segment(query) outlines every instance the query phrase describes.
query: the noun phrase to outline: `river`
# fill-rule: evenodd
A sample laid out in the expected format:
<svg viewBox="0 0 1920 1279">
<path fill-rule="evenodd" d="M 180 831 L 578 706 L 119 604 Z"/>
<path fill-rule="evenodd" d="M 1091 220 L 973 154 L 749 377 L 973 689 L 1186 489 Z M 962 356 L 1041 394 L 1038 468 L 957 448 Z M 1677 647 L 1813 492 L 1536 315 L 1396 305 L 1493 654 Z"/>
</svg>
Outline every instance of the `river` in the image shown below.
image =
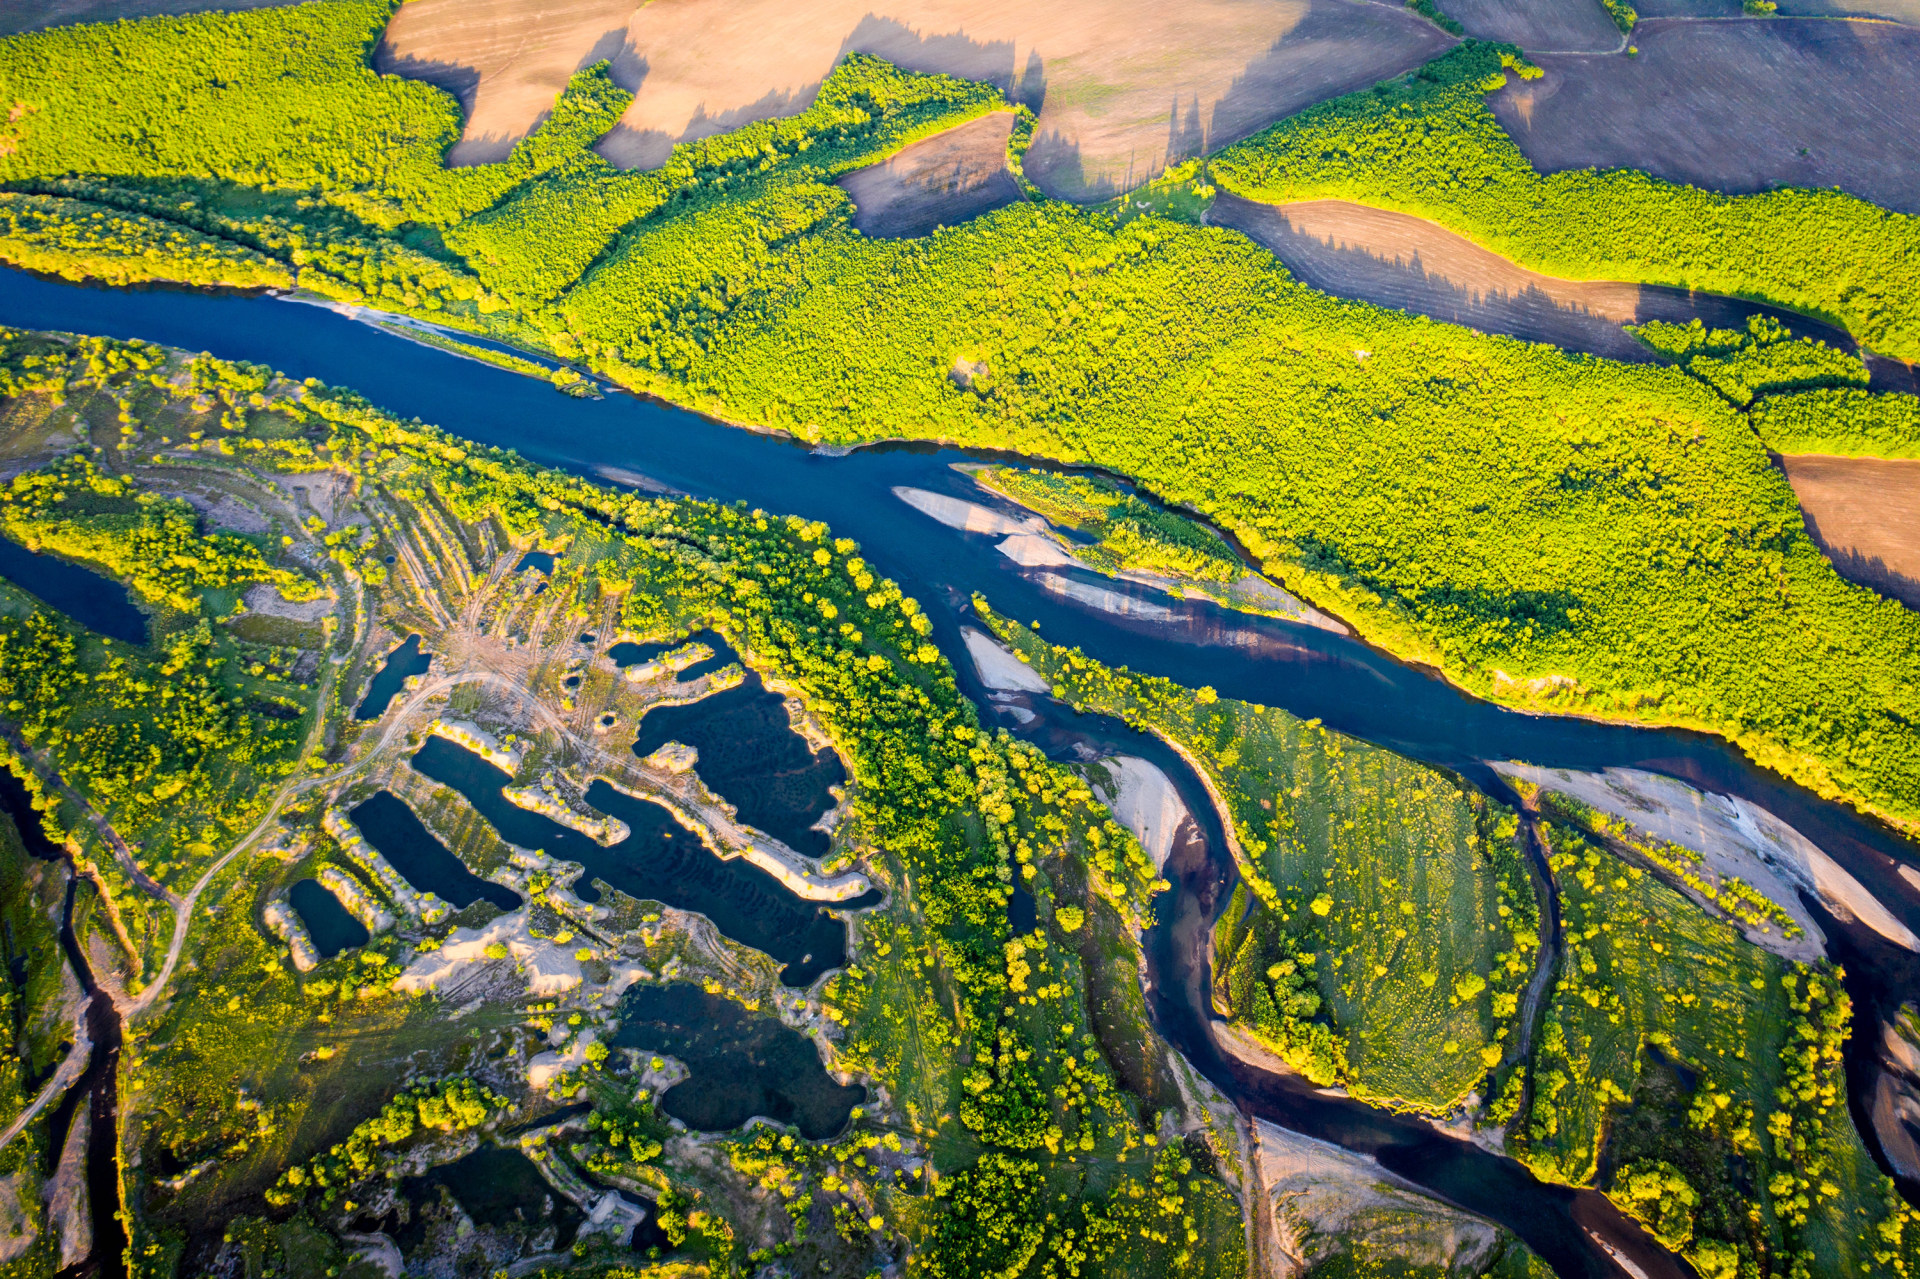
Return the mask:
<svg viewBox="0 0 1920 1279">
<path fill-rule="evenodd" d="M 386 410 L 432 422 L 466 438 L 513 449 L 529 460 L 597 477 L 609 469 L 670 489 L 825 521 L 925 606 L 966 693 L 986 704 L 958 633 L 976 589 L 1006 615 L 1037 622 L 1050 641 L 1079 646 L 1096 659 L 1283 709 L 1463 775 L 1499 795 L 1505 791 L 1481 761 L 1518 759 L 1552 767 L 1649 769 L 1764 806 L 1820 844 L 1910 927 L 1920 931 L 1920 893 L 1896 872 L 1920 861 L 1920 849 L 1886 827 L 1757 768 L 1716 737 L 1509 711 L 1465 696 L 1434 675 L 1332 632 L 1154 596 L 1159 614 L 1127 616 L 1097 611 L 1049 591 L 980 536 L 954 532 L 904 505 L 890 491 L 899 484 L 981 500 L 979 491 L 951 466 L 982 454 L 922 444 L 881 445 L 834 457 L 786 438 L 726 427 L 685 411 L 619 394 L 594 402 L 559 395 L 547 385 L 416 344 L 320 308 L 262 297 L 77 287 L 0 270 L 0 324 L 143 339 L 270 365 L 286 374 L 352 388 Z M 1177 887 L 1148 941 L 1152 1007 L 1161 1032 L 1250 1114 L 1377 1156 L 1386 1168 L 1513 1229 L 1566 1279 L 1621 1272 L 1588 1232 L 1597 1232 L 1654 1279 L 1686 1273 L 1597 1194 L 1542 1185 L 1517 1164 L 1403 1119 L 1240 1065 L 1213 1044 L 1204 931 L 1231 876 L 1217 820 L 1191 772 L 1163 745 L 1058 707 L 1022 731 L 1034 735 L 1119 740 L 1168 771 L 1208 830 L 1167 871 Z M 1878 1008 L 1913 975 L 1853 930 L 1836 929 L 1853 959 L 1885 963 L 1878 973 L 1850 970 L 1849 987 L 1864 1012 Z M 1869 1053 L 1848 1054 L 1849 1089 L 1858 1123 L 1872 1083 Z M 1863 1014 L 1856 1046 L 1879 1028 Z M 1110 590 L 1147 595 L 1101 579 Z"/>
</svg>

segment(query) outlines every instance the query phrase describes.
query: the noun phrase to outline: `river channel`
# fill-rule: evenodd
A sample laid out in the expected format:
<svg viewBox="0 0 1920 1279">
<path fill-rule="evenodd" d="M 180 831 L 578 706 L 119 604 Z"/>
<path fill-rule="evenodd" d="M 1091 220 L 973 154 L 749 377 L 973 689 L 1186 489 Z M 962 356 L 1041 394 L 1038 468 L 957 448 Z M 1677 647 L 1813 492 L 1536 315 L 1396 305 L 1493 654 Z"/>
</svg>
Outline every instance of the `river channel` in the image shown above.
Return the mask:
<svg viewBox="0 0 1920 1279">
<path fill-rule="evenodd" d="M 991 539 L 944 528 L 891 495 L 897 484 L 988 501 L 953 465 L 981 454 L 929 445 L 883 445 L 835 457 L 787 439 L 723 426 L 684 411 L 618 394 L 596 402 L 569 398 L 543 384 L 398 338 L 325 309 L 261 297 L 82 288 L 0 270 L 0 324 L 143 339 L 270 365 L 286 374 L 353 388 L 383 408 L 581 475 L 627 480 L 825 521 L 927 608 L 964 689 L 993 718 L 958 634 L 976 589 L 1004 614 L 1038 622 L 1044 635 L 1102 660 L 1283 709 L 1462 775 L 1499 795 L 1504 792 L 1482 761 L 1516 759 L 1556 768 L 1644 767 L 1765 807 L 1821 845 L 1910 927 L 1920 931 L 1920 892 L 1896 872 L 1920 864 L 1920 849 L 1885 827 L 1753 766 L 1723 741 L 1703 735 L 1512 712 L 1466 697 L 1435 676 L 1331 631 L 1226 612 L 1208 603 L 1174 600 L 1101 580 L 1153 607 L 1132 613 L 1103 612 L 1069 599 L 998 552 Z M 1160 922 L 1148 938 L 1151 1007 L 1166 1038 L 1250 1114 L 1376 1157 L 1387 1169 L 1514 1230 L 1566 1279 L 1622 1273 L 1612 1249 L 1655 1279 L 1686 1272 L 1599 1195 L 1540 1184 L 1518 1164 L 1399 1117 L 1245 1066 L 1220 1051 L 1212 1034 L 1205 931 L 1233 874 L 1217 819 L 1193 775 L 1168 748 L 1114 724 L 1053 707 L 1022 730 L 1056 753 L 1085 738 L 1149 757 L 1175 780 L 1204 829 L 1166 869 L 1176 891 L 1160 899 Z M 1846 940 L 1859 1044 L 1879 1032 L 1872 1016 L 1913 974 L 1844 929 Z M 1849 1094 L 1870 1095 L 1870 1053 L 1849 1053 Z"/>
</svg>

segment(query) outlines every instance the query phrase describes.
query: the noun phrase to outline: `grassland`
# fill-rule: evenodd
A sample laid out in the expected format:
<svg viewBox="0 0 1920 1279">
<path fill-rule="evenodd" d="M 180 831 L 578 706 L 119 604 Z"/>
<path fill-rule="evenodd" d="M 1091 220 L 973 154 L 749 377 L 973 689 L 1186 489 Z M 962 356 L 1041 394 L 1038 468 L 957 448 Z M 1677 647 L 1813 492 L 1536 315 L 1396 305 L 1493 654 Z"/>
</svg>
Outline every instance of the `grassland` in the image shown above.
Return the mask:
<svg viewBox="0 0 1920 1279">
<path fill-rule="evenodd" d="M 1116 716 L 1167 739 L 1201 770 L 1223 802 L 1248 891 L 1237 892 L 1215 935 L 1216 1001 L 1315 1082 L 1346 1084 L 1354 1094 L 1380 1103 L 1443 1112 L 1461 1104 L 1506 1053 L 1521 989 L 1534 967 L 1540 928 L 1533 890 L 1517 847 L 1513 816 L 1450 776 L 1278 711 L 1102 666 L 1074 651 L 1060 649 L 982 607 L 988 623 L 1075 707 Z"/>
<path fill-rule="evenodd" d="M 1802 1264 L 1815 1273 L 1878 1273 L 1901 1257 L 1911 1215 L 1887 1179 L 1871 1166 L 1847 1116 L 1840 1053 L 1850 1010 L 1833 971 L 1791 964 L 1745 942 L 1729 924 L 1709 918 L 1641 870 L 1623 865 L 1565 826 L 1547 827 L 1552 866 L 1563 907 L 1565 948 L 1527 1073 L 1510 1075 L 1496 1107 L 1518 1115 L 1511 1140 L 1523 1159 L 1543 1178 L 1599 1186 L 1705 1274 L 1780 1273 Z"/>
</svg>

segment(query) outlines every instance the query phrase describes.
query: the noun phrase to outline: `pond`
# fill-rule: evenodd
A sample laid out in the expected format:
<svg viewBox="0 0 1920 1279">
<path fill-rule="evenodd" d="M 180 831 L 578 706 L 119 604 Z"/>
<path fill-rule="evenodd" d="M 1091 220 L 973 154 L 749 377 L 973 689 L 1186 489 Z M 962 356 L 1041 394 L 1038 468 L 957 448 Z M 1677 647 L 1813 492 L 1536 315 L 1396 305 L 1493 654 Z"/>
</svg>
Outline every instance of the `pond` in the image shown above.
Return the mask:
<svg viewBox="0 0 1920 1279">
<path fill-rule="evenodd" d="M 41 600 L 45 604 L 98 634 L 141 647 L 150 639 L 147 616 L 134 605 L 126 587 L 94 571 L 55 556 L 35 553 L 5 538 L 0 538 L 0 576 Z"/>
<path fill-rule="evenodd" d="M 478 755 L 441 737 L 432 737 L 412 759 L 412 766 L 424 775 L 460 792 L 507 842 L 586 867 L 574 890 L 584 901 L 598 901 L 594 879 L 635 898 L 706 915 L 725 936 L 766 953 L 785 966 L 780 979 L 789 986 L 804 986 L 846 960 L 846 925 L 825 910 L 796 896 L 771 876 L 741 859 L 718 859 L 662 806 L 626 795 L 600 780 L 584 796 L 589 805 L 628 824 L 631 834 L 610 848 L 546 817 L 514 806 L 500 792 L 512 779 Z M 845 908 L 857 908 L 880 899 L 871 892 Z"/>
<path fill-rule="evenodd" d="M 384 789 L 350 811 L 350 818 L 362 834 L 417 891 L 433 893 L 461 910 L 478 900 L 487 900 L 506 912 L 519 908 L 523 899 L 509 888 L 477 876 L 426 828 L 410 806 Z"/>
<path fill-rule="evenodd" d="M 644 758 L 671 740 L 693 746 L 700 753 L 694 770 L 711 791 L 733 804 L 741 821 L 812 857 L 823 857 L 831 850 L 828 834 L 811 828 L 836 803 L 828 788 L 846 781 L 845 769 L 832 749 L 813 751 L 791 725 L 783 697 L 765 689 L 758 674 L 750 671 L 742 684 L 685 705 L 656 706 L 643 714 L 633 752 Z M 709 632 L 699 638 L 716 649 L 712 662 L 724 665 L 739 660 L 721 638 Z"/>
<path fill-rule="evenodd" d="M 732 1131 L 757 1115 L 797 1128 L 809 1141 L 831 1137 L 844 1129 L 853 1108 L 867 1099 L 864 1087 L 838 1084 L 826 1071 L 813 1041 L 773 1017 L 751 1013 L 728 999 L 684 982 L 661 986 L 635 986 L 623 997 L 620 1026 L 609 1043 L 673 1056 L 688 1066 L 690 1077 L 665 1091 L 659 1103 L 667 1114 L 702 1132 Z"/>
<path fill-rule="evenodd" d="M 288 890 L 288 901 L 308 932 L 316 949 L 323 958 L 332 958 L 345 950 L 365 946 L 370 939 L 368 931 L 346 908 L 332 892 L 315 879 L 307 878 L 294 883 Z"/>
<path fill-rule="evenodd" d="M 622 669 L 650 661 L 668 652 L 696 643 L 705 643 L 714 651 L 712 657 L 689 666 L 677 673 L 675 682 L 686 683 L 695 681 L 738 660 L 723 638 L 711 630 L 697 632 L 688 638 L 647 644 L 622 641 L 607 649 L 607 657 Z"/>
<path fill-rule="evenodd" d="M 408 678 L 428 673 L 431 665 L 431 654 L 421 652 L 422 637 L 414 633 L 390 654 L 371 682 L 368 691 L 354 713 L 354 720 L 361 722 L 373 721 L 384 714 L 393 698 L 402 691 Z"/>
<path fill-rule="evenodd" d="M 523 1245 L 534 1243 L 547 1227 L 555 1231 L 549 1250 L 563 1250 L 571 1246 L 585 1215 L 571 1201 L 554 1191 L 533 1161 L 519 1149 L 484 1144 L 470 1154 L 400 1183 L 399 1196 L 408 1205 L 407 1219 L 394 1225 L 390 1233 L 403 1252 L 410 1254 L 427 1241 L 429 1224 L 442 1187 L 477 1226 L 508 1231 L 521 1236 Z"/>
<path fill-rule="evenodd" d="M 524 554 L 515 566 L 514 573 L 520 573 L 532 569 L 550 576 L 556 564 L 556 557 L 550 553 L 538 551 L 529 551 Z"/>
</svg>

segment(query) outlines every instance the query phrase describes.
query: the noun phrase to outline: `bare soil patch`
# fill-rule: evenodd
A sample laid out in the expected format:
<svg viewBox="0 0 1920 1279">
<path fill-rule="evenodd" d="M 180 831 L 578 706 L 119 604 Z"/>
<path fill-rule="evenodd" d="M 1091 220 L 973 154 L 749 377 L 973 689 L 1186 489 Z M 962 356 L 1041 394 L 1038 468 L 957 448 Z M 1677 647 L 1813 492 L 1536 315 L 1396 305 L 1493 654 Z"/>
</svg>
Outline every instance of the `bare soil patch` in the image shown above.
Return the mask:
<svg viewBox="0 0 1920 1279">
<path fill-rule="evenodd" d="M 1778 459 L 1799 500 L 1810 536 L 1824 550 L 1842 575 L 1920 610 L 1920 461 L 1840 458 L 1820 455 L 1790 455 Z"/>
<path fill-rule="evenodd" d="M 1541 50 L 1609 52 L 1621 46 L 1619 28 L 1598 0 L 1443 0 L 1442 11 L 1461 23 L 1470 37 L 1515 43 L 1530 51 Z"/>
<path fill-rule="evenodd" d="M 513 145 L 549 114 L 561 89 L 574 72 L 601 59 L 621 59 L 616 77 L 631 89 L 646 71 L 626 58 L 627 24 L 636 7 L 635 0 L 417 0 L 399 7 L 373 57 L 376 70 L 432 82 L 458 98 L 467 118 L 462 140 L 448 153 L 450 165 L 496 162 L 506 157 Z"/>
<path fill-rule="evenodd" d="M 0 6 L 0 36 L 70 24 L 167 15 L 177 15 L 211 10 L 236 11 L 284 4 L 288 0 L 10 0 Z"/>
<path fill-rule="evenodd" d="M 1620 327 L 1657 319 L 1683 323 L 1696 317 L 1712 327 L 1741 328 L 1756 311 L 1773 315 L 1795 332 L 1850 351 L 1858 348 L 1844 332 L 1818 321 L 1720 295 L 1610 281 L 1567 280 L 1530 271 L 1428 219 L 1336 200 L 1269 205 L 1222 193 L 1209 211 L 1209 222 L 1240 231 L 1273 252 L 1300 281 L 1330 294 L 1367 301 L 1474 328 L 1626 361 L 1650 362 L 1654 357 Z M 1914 390 L 1914 370 L 1901 362 L 1868 358 L 1876 390 Z"/>
<path fill-rule="evenodd" d="M 1548 172 L 1592 167 L 1641 169 L 1665 179 L 1736 194 L 1782 186 L 1837 187 L 1893 210 L 1920 213 L 1920 97 L 1920 31 L 1887 23 L 1801 19 L 1722 21 L 1645 20 L 1636 31 L 1637 58 L 1541 55 L 1542 79 L 1511 83 L 1489 99 L 1496 115 L 1535 167 Z"/>
<path fill-rule="evenodd" d="M 910 146 L 887 161 L 849 174 L 839 182 L 856 204 L 854 225 L 866 234 L 887 237 L 921 236 L 943 225 L 954 225 L 1023 197 L 1020 186 L 1006 166 L 1007 143 L 1015 117 L 1010 113 L 995 113 Z"/>
<path fill-rule="evenodd" d="M 1400 6 L 1356 0 L 1200 0 L 1174 7 L 1147 0 L 1063 0 L 1048 6 L 1009 0 L 901 0 L 879 9 L 869 0 L 818 0 L 800 7 L 778 0 L 657 0 L 642 7 L 623 0 L 415 0 L 399 9 L 381 47 L 377 66 L 444 84 L 469 103 L 469 123 L 454 162 L 495 158 L 539 121 L 573 70 L 603 56 L 614 60 L 614 79 L 637 94 L 622 123 L 599 148 L 622 166 L 644 168 L 662 164 L 673 144 L 804 109 L 835 62 L 848 51 L 870 52 L 910 69 L 951 73 L 990 82 L 1040 113 L 1040 132 L 1026 162 L 1029 175 L 1052 195 L 1096 200 L 1147 180 L 1168 164 L 1231 142 L 1305 106 L 1416 66 L 1452 43 L 1446 34 Z"/>
<path fill-rule="evenodd" d="M 1868 17 L 1920 26 L 1920 0 L 1779 0 L 1778 13 L 1780 17 Z M 1634 6 L 1642 18 L 1682 17 L 1744 18 L 1741 0 L 1646 0 Z"/>
</svg>

